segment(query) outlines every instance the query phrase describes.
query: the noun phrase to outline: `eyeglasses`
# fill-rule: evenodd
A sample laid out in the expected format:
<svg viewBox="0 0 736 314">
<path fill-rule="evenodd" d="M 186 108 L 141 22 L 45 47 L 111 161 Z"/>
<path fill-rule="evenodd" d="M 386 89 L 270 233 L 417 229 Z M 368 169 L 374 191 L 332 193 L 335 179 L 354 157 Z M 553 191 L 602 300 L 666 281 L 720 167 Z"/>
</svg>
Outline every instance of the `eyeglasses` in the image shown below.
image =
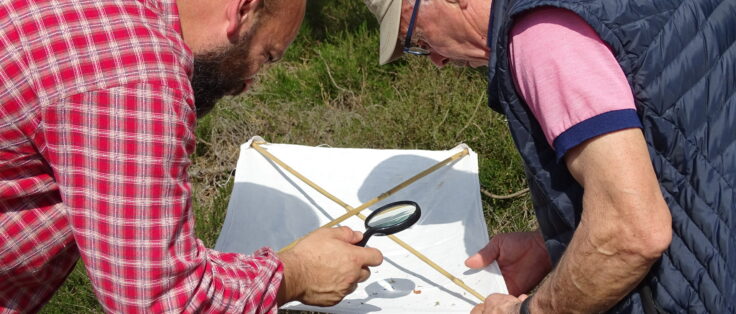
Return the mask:
<svg viewBox="0 0 736 314">
<path fill-rule="evenodd" d="M 417 46 L 413 46 L 411 41 L 413 33 L 415 26 L 416 17 L 420 6 L 421 0 L 416 0 L 410 20 L 405 40 L 403 51 L 405 53 L 420 56 L 425 56 L 430 54 L 431 52 L 424 48 Z"/>
</svg>

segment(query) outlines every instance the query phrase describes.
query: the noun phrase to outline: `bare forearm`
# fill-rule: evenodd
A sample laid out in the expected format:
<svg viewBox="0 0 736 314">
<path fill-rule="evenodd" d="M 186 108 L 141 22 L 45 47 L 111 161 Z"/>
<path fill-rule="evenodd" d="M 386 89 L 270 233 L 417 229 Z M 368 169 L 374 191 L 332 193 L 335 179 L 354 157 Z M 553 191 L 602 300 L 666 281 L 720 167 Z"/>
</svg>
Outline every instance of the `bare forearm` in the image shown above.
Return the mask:
<svg viewBox="0 0 736 314">
<path fill-rule="evenodd" d="M 569 246 L 555 270 L 543 284 L 533 298 L 532 309 L 537 308 L 544 312 L 601 312 L 610 308 L 637 286 L 651 266 L 668 246 L 671 240 L 671 216 L 659 189 L 642 134 L 638 129 L 630 129 L 609 134 L 593 139 L 570 151 L 565 158 L 571 173 L 584 188 L 583 211 L 580 223 Z"/>
<path fill-rule="evenodd" d="M 539 309 L 536 313 L 571 312 L 601 312 L 610 308 L 631 291 L 646 274 L 656 259 L 649 258 L 633 254 L 618 252 L 605 243 L 593 243 L 591 233 L 586 226 L 581 224 L 558 266 L 540 287 L 532 300 L 532 309 Z"/>
</svg>

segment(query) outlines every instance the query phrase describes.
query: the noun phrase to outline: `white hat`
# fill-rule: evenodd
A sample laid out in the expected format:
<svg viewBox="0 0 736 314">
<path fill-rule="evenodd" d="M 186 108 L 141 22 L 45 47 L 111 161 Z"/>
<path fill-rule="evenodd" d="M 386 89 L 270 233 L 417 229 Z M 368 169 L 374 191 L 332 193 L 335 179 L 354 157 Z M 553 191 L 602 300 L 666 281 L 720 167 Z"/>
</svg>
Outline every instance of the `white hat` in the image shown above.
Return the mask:
<svg viewBox="0 0 736 314">
<path fill-rule="evenodd" d="M 376 17 L 380 25 L 380 48 L 379 63 L 382 65 L 398 59 L 403 54 L 398 43 L 398 37 L 400 22 L 402 7 L 402 0 L 363 0 L 368 8 Z"/>
</svg>

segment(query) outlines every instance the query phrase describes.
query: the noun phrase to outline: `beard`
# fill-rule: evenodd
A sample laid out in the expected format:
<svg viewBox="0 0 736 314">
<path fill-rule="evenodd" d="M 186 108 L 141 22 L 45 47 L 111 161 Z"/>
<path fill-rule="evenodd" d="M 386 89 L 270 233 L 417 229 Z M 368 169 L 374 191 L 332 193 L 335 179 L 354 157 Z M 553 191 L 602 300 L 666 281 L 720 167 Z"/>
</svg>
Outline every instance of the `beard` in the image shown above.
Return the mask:
<svg viewBox="0 0 736 314">
<path fill-rule="evenodd" d="M 193 74 L 191 83 L 194 95 L 197 118 L 201 118 L 211 111 L 219 100 L 227 95 L 235 95 L 244 90 L 246 83 L 246 74 L 249 73 L 250 67 L 248 63 L 248 48 L 250 44 L 251 35 L 247 34 L 233 46 L 225 48 L 220 48 L 194 56 Z"/>
</svg>

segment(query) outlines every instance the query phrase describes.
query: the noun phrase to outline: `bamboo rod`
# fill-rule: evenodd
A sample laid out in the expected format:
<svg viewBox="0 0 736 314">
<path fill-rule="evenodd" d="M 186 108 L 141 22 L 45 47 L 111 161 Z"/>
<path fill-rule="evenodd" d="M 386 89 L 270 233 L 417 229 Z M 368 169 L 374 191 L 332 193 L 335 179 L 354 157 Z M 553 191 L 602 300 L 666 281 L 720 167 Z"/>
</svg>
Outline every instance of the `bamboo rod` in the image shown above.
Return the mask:
<svg viewBox="0 0 736 314">
<path fill-rule="evenodd" d="M 335 202 L 343 207 L 352 209 L 352 207 L 335 196 L 323 189 L 312 181 L 304 176 L 264 149 L 259 145 L 267 143 L 260 141 L 254 141 L 251 146 L 255 149 L 260 153 L 265 156 L 270 160 L 277 164 L 304 182 L 308 185 L 322 194 L 331 200 Z"/>
<path fill-rule="evenodd" d="M 449 279 L 454 283 L 467 291 L 477 298 L 483 303 L 485 299 L 484 297 L 473 289 L 468 286 L 460 279 L 454 276 L 432 261 L 424 255 L 393 235 L 388 235 L 388 237 L 421 260 L 434 269 Z"/>
<path fill-rule="evenodd" d="M 323 227 L 331 227 L 340 223 L 350 217 L 355 215 L 364 209 L 392 195 L 405 187 L 443 166 L 468 154 L 467 148 L 460 152 L 459 152 L 412 177 L 394 187 L 386 192 L 354 209 L 350 210 L 345 214 L 322 226 Z"/>
<path fill-rule="evenodd" d="M 476 291 L 468 286 L 460 279 L 451 274 L 435 263 L 427 257 L 394 235 L 389 235 L 387 236 L 397 244 L 405 249 L 414 255 L 422 261 L 443 275 L 454 283 L 467 291 L 477 298 L 482 302 L 486 299 L 480 294 Z M 355 215 L 364 221 L 368 218 L 360 213 Z"/>
<path fill-rule="evenodd" d="M 441 167 L 468 154 L 468 150 L 465 149 L 442 161 L 399 184 L 386 192 L 354 209 L 349 205 L 323 189 L 307 178 L 261 147 L 265 142 L 257 142 L 253 141 L 252 145 L 257 151 L 283 168 L 328 198 L 345 208 L 348 212 L 329 223 L 319 228 L 328 228 L 338 224 L 348 218 L 355 215 L 364 221 L 367 216 L 361 215 L 360 211 L 392 195 L 412 183 Z M 393 235 L 388 235 L 389 238 L 402 247 L 460 287 L 464 289 L 483 302 L 484 300 L 483 296 L 468 286 L 460 279 L 454 276 L 406 243 Z M 278 251 L 282 252 L 294 246 L 300 239 L 297 240 Z"/>
</svg>

